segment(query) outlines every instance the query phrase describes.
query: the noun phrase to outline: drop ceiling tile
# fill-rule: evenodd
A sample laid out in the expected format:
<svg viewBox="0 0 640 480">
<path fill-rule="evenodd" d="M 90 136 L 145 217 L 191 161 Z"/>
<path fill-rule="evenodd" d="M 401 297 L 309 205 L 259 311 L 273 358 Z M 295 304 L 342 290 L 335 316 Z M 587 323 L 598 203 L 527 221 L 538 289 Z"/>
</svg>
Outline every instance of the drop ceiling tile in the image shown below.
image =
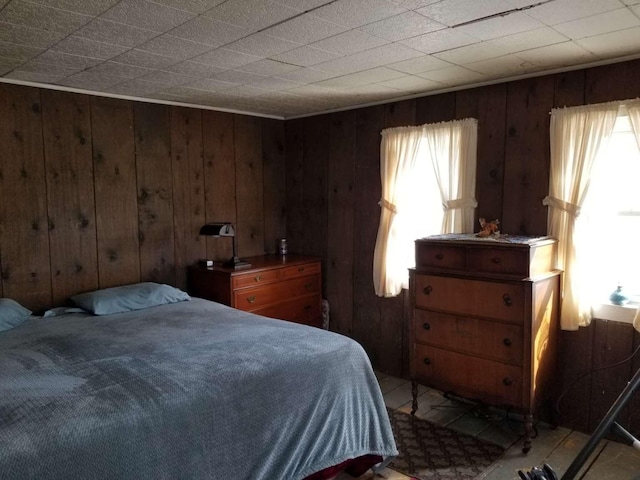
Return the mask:
<svg viewBox="0 0 640 480">
<path fill-rule="evenodd" d="M 178 86 L 192 82 L 197 79 L 193 77 L 172 72 L 160 71 L 154 71 L 146 75 L 139 77 L 139 80 L 159 84 L 165 87 L 169 87 Z"/>
<path fill-rule="evenodd" d="M 263 57 L 270 57 L 299 47 L 300 44 L 289 41 L 262 33 L 256 33 L 235 42 L 225 45 L 225 48 L 237 52 L 248 54 L 257 55 Z"/>
<path fill-rule="evenodd" d="M 25 45 L 21 45 L 0 41 L 0 57 L 7 59 L 13 59 L 25 62 L 39 55 L 44 50 L 41 48 L 33 47 Z"/>
<path fill-rule="evenodd" d="M 478 41 L 476 38 L 453 29 L 444 29 L 401 41 L 402 44 L 412 48 L 429 54 L 441 52 L 474 43 Z"/>
<path fill-rule="evenodd" d="M 311 47 L 337 54 L 341 56 L 349 55 L 384 45 L 391 43 L 384 39 L 356 29 L 354 29 L 314 43 Z"/>
<path fill-rule="evenodd" d="M 119 2 L 121 0 L 29 0 L 29 2 L 81 14 L 93 16 L 98 16 Z"/>
<path fill-rule="evenodd" d="M 204 53 L 213 49 L 213 47 L 199 43 L 194 42 L 166 34 L 157 37 L 137 47 L 140 50 L 184 60 L 200 54 Z"/>
<path fill-rule="evenodd" d="M 626 8 L 623 8 L 560 24 L 555 25 L 554 29 L 566 36 L 572 39 L 578 39 L 625 29 L 640 26 L 640 19 Z"/>
<path fill-rule="evenodd" d="M 378 83 L 380 85 L 395 89 L 406 94 L 420 93 L 421 92 L 443 88 L 444 86 L 440 83 L 415 76 L 409 75 L 402 77 Z"/>
<path fill-rule="evenodd" d="M 442 1 L 440 0 L 390 0 L 390 2 L 401 7 L 405 8 L 409 10 L 415 10 L 428 5 Z"/>
<path fill-rule="evenodd" d="M 554 25 L 582 18 L 620 8 L 621 4 L 619 0 L 556 0 L 553 2 L 549 2 L 531 9 L 527 10 L 527 14 L 548 25 Z"/>
<path fill-rule="evenodd" d="M 549 69 L 568 66 L 572 66 L 576 64 L 593 62 L 598 60 L 598 58 L 586 50 L 575 43 L 570 41 L 562 43 L 516 53 L 518 57 L 542 69 Z"/>
<path fill-rule="evenodd" d="M 298 66 L 267 59 L 263 59 L 256 62 L 237 67 L 237 70 L 251 73 L 255 73 L 260 75 L 271 76 L 282 74 L 299 69 Z"/>
<path fill-rule="evenodd" d="M 466 65 L 467 68 L 480 73 L 484 74 L 489 78 L 499 78 L 504 76 L 508 78 L 512 76 L 528 73 L 532 66 L 530 63 L 515 55 L 510 55 L 504 56 L 481 61 Z"/>
<path fill-rule="evenodd" d="M 305 67 L 311 66 L 340 57 L 342 55 L 317 49 L 310 46 L 304 46 L 270 57 L 274 60 L 283 62 L 298 66 Z"/>
<path fill-rule="evenodd" d="M 222 91 L 234 87 L 236 84 L 215 79 L 211 78 L 206 78 L 191 82 L 183 87 L 187 88 L 200 90 L 201 95 L 203 91 Z"/>
<path fill-rule="evenodd" d="M 119 56 L 113 58 L 112 60 L 121 63 L 137 66 L 155 69 L 160 69 L 178 63 L 178 59 L 155 54 L 135 49 L 132 49 Z"/>
<path fill-rule="evenodd" d="M 385 81 L 405 76 L 405 74 L 385 67 L 376 68 L 362 71 L 351 74 L 333 78 L 315 83 L 314 85 L 329 88 L 346 88 L 366 85 Z"/>
<path fill-rule="evenodd" d="M 408 11 L 392 17 L 390 17 L 374 23 L 360 27 L 360 30 L 364 31 L 381 38 L 391 41 L 397 41 L 420 35 L 445 28 L 446 26 L 431 19 L 412 11 Z"/>
<path fill-rule="evenodd" d="M 149 1 L 145 0 L 122 0 L 114 7 L 103 14 L 101 18 L 149 30 L 160 32 L 164 32 L 179 25 L 186 22 L 196 15 L 185 11 L 172 8 Z"/>
<path fill-rule="evenodd" d="M 545 25 L 522 12 L 519 12 L 502 17 L 496 17 L 455 28 L 456 30 L 482 40 L 488 40 L 544 27 Z"/>
<path fill-rule="evenodd" d="M 215 20 L 204 16 L 199 16 L 189 21 L 170 31 L 171 35 L 196 42 L 213 46 L 219 46 L 227 44 L 249 35 L 251 31 L 242 27 L 221 22 Z"/>
<path fill-rule="evenodd" d="M 418 9 L 417 12 L 447 26 L 451 27 L 494 15 L 513 10 L 513 6 L 509 4 L 506 0 L 484 0 L 480 1 L 470 0 L 446 0 L 448 1 L 438 2 Z"/>
<path fill-rule="evenodd" d="M 152 0 L 156 3 L 197 14 L 201 14 L 214 7 L 222 3 L 227 0 Z"/>
<path fill-rule="evenodd" d="M 384 0 L 337 0 L 315 10 L 311 14 L 321 19 L 348 27 L 355 28 L 387 18 L 402 13 L 407 10 Z"/>
<path fill-rule="evenodd" d="M 238 85 L 224 91 L 225 94 L 236 95 L 242 97 L 250 97 L 254 96 L 259 95 L 265 92 L 265 90 L 251 85 Z"/>
<path fill-rule="evenodd" d="M 28 27 L 6 23 L 0 21 L 0 41 L 4 41 L 8 43 L 21 44 L 39 48 L 47 48 L 64 38 L 65 34 L 51 31 L 46 31 Z"/>
<path fill-rule="evenodd" d="M 434 81 L 446 86 L 454 86 L 481 82 L 486 80 L 486 76 L 480 73 L 458 66 L 453 66 L 445 68 L 426 72 L 417 75 L 419 77 Z"/>
<path fill-rule="evenodd" d="M 430 55 L 422 56 L 399 62 L 395 62 L 387 65 L 387 67 L 402 72 L 410 74 L 416 74 L 451 66 L 450 63 Z"/>
<path fill-rule="evenodd" d="M 29 62 L 22 64 L 19 68 L 20 70 L 28 72 L 33 72 L 56 76 L 69 76 L 81 71 L 81 68 L 75 67 L 76 68 L 63 65 L 59 65 L 39 62 L 35 60 L 30 60 Z"/>
<path fill-rule="evenodd" d="M 100 42 L 76 36 L 69 36 L 52 46 L 50 50 L 71 54 L 96 58 L 106 60 L 123 53 L 129 49 L 127 47 Z"/>
<path fill-rule="evenodd" d="M 308 97 L 316 99 L 321 98 L 328 96 L 332 94 L 333 90 L 315 85 L 302 85 L 297 87 L 286 90 L 286 93 L 303 97 Z"/>
<path fill-rule="evenodd" d="M 249 84 L 261 89 L 266 90 L 274 91 L 285 90 L 298 87 L 300 83 L 284 79 L 276 76 L 271 76 L 273 77 L 268 77 L 255 82 Z"/>
<path fill-rule="evenodd" d="M 217 74 L 225 70 L 226 69 L 210 65 L 189 60 L 163 68 L 162 70 L 189 75 L 195 77 L 205 77 Z"/>
<path fill-rule="evenodd" d="M 327 79 L 335 76 L 333 73 L 320 70 L 313 68 L 306 68 L 283 74 L 278 76 L 285 79 L 300 83 L 311 83 Z"/>
<path fill-rule="evenodd" d="M 272 36 L 301 44 L 308 44 L 346 31 L 347 27 L 323 20 L 308 14 L 304 14 L 264 30 L 265 33 Z"/>
<path fill-rule="evenodd" d="M 619 31 L 576 40 L 575 43 L 604 59 L 613 58 L 617 56 L 622 56 L 635 54 L 639 53 L 637 45 L 640 45 L 640 28 L 636 27 Z"/>
<path fill-rule="evenodd" d="M 249 83 L 258 81 L 267 77 L 263 75 L 259 75 L 252 73 L 244 72 L 236 70 L 228 70 L 223 72 L 212 77 L 213 78 L 220 81 L 232 83 L 242 85 Z"/>
<path fill-rule="evenodd" d="M 264 57 L 241 53 L 224 48 L 219 48 L 193 58 L 190 60 L 227 69 L 233 68 L 260 60 Z"/>
<path fill-rule="evenodd" d="M 276 3 L 295 9 L 301 12 L 305 12 L 322 6 L 332 2 L 332 0 L 276 0 Z"/>
<path fill-rule="evenodd" d="M 102 60 L 89 57 L 74 55 L 48 50 L 37 56 L 34 61 L 45 64 L 68 67 L 79 70 L 84 70 L 94 66 L 102 62 Z"/>
<path fill-rule="evenodd" d="M 12 71 L 19 66 L 22 62 L 21 60 L 14 58 L 6 58 L 0 57 L 0 75 L 2 75 L 6 78 L 12 78 L 21 79 L 12 76 Z M 28 80 L 31 81 L 42 81 L 40 80 Z"/>
<path fill-rule="evenodd" d="M 90 21 L 92 17 L 61 10 L 31 3 L 21 0 L 13 0 L 0 11 L 0 22 L 4 22 L 49 31 L 61 33 L 66 35 L 71 33 Z"/>
<path fill-rule="evenodd" d="M 334 73 L 335 76 L 347 74 L 396 62 L 422 56 L 418 51 L 397 43 L 394 43 L 368 50 L 320 64 L 315 66 L 316 69 Z"/>
<path fill-rule="evenodd" d="M 497 57 L 512 53 L 507 45 L 490 45 L 487 41 L 468 45 L 443 52 L 434 54 L 435 57 L 452 64 L 461 65 Z"/>
<path fill-rule="evenodd" d="M 16 69 L 4 75 L 4 78 L 46 84 L 54 84 L 66 75 L 60 74 L 55 75 L 38 72 L 24 71 Z M 4 61 L 7 59 L 0 59 L 0 70 L 2 70 L 5 65 Z"/>
<path fill-rule="evenodd" d="M 151 39 L 159 34 L 156 32 L 102 19 L 103 18 L 96 18 L 74 33 L 75 36 L 95 41 L 101 42 L 133 48 Z"/>
<path fill-rule="evenodd" d="M 110 61 L 106 61 L 88 70 L 91 72 L 98 73 L 103 73 L 108 75 L 120 77 L 129 79 L 139 77 L 155 71 L 152 69 Z"/>
<path fill-rule="evenodd" d="M 203 14 L 219 21 L 243 27 L 253 32 L 273 25 L 300 14 L 298 10 L 277 3 L 269 0 L 229 0 Z"/>
<path fill-rule="evenodd" d="M 69 86 L 88 90 L 101 92 L 110 87 L 119 83 L 127 79 L 125 79 L 109 75 L 95 73 L 86 71 L 84 72 L 80 72 L 60 80 L 57 83 L 61 85 Z"/>
<path fill-rule="evenodd" d="M 508 53 L 514 53 L 533 48 L 537 48 L 564 42 L 569 39 L 548 26 L 543 28 L 506 36 L 485 42 L 488 48 L 494 48 L 500 51 L 504 51 Z M 444 52 L 437 56 L 444 58 L 448 52 Z"/>
<path fill-rule="evenodd" d="M 138 97 L 145 96 L 152 94 L 165 87 L 156 83 L 147 82 L 140 79 L 134 79 L 132 80 L 128 80 L 105 89 L 106 92 L 113 93 L 121 95 L 136 96 Z"/>
</svg>

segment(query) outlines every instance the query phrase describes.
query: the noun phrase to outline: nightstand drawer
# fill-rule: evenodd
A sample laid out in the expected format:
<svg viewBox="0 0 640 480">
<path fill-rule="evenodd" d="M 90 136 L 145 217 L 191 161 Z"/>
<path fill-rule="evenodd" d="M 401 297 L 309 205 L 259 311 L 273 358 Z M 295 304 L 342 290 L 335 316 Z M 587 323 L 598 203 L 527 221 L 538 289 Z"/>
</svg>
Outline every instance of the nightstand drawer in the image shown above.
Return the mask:
<svg viewBox="0 0 640 480">
<path fill-rule="evenodd" d="M 464 269 L 466 264 L 465 255 L 465 250 L 457 247 L 450 247 L 439 245 L 433 245 L 423 244 L 416 242 L 416 269 L 427 268 L 436 268 L 458 270 Z"/>
<path fill-rule="evenodd" d="M 320 275 L 312 275 L 310 276 L 297 278 L 257 287 L 245 288 L 234 292 L 234 304 L 236 308 L 246 311 L 255 311 L 270 305 L 294 298 L 311 294 L 319 294 L 320 290 Z"/>
<path fill-rule="evenodd" d="M 273 269 L 271 270 L 267 270 L 250 272 L 232 277 L 232 288 L 234 289 L 252 286 L 257 286 L 276 281 L 281 278 L 281 270 Z"/>
<path fill-rule="evenodd" d="M 522 365 L 523 355 L 523 329 L 520 325 L 507 324 L 473 318 L 456 316 L 416 309 L 415 313 L 414 334 L 417 342 L 469 354 L 477 355 L 516 365 Z"/>
<path fill-rule="evenodd" d="M 427 384 L 431 385 L 440 390 L 489 404 L 498 405 L 510 405 L 522 408 L 523 402 L 522 368 L 446 350 L 422 345 L 416 345 L 416 353 L 414 359 L 414 370 L 418 379 L 427 380 Z"/>
<path fill-rule="evenodd" d="M 443 276 L 418 274 L 415 278 L 415 299 L 416 307 L 467 316 L 483 317 L 521 324 L 524 317 L 524 283 L 510 283 L 474 280 L 461 278 Z"/>
</svg>

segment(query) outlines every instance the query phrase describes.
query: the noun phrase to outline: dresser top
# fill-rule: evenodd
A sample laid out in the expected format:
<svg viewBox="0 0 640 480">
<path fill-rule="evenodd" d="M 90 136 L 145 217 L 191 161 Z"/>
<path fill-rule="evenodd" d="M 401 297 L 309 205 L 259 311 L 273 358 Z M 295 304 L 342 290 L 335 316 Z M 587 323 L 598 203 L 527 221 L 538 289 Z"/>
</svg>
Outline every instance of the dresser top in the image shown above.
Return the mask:
<svg viewBox="0 0 640 480">
<path fill-rule="evenodd" d="M 547 236 L 526 236 L 502 234 L 501 235 L 486 237 L 480 237 L 474 234 L 449 233 L 451 234 L 434 235 L 415 240 L 418 242 L 455 244 L 480 245 L 494 245 L 537 246 L 555 242 L 554 238 Z"/>
<path fill-rule="evenodd" d="M 213 267 L 206 267 L 198 265 L 194 265 L 189 268 L 193 269 L 223 272 L 233 275 L 240 275 L 250 271 L 255 272 L 256 270 L 297 265 L 320 261 L 321 259 L 318 257 L 294 254 L 280 255 L 272 254 L 247 257 L 241 257 L 241 260 L 248 262 L 252 265 L 247 268 L 235 269 L 226 267 L 217 262 Z"/>
</svg>

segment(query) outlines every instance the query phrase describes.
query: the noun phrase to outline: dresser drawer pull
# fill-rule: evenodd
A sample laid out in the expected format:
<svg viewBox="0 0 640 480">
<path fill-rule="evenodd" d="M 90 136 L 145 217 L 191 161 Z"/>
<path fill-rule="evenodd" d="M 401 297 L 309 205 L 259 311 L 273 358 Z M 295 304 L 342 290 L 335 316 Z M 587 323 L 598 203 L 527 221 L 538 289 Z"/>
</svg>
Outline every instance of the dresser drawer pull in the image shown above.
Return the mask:
<svg viewBox="0 0 640 480">
<path fill-rule="evenodd" d="M 252 296 L 247 297 L 247 301 L 250 303 L 254 303 L 256 299 L 256 296 L 254 295 L 250 295 Z"/>
<path fill-rule="evenodd" d="M 254 278 L 256 282 L 257 282 L 261 281 L 262 277 L 259 275 L 255 277 Z"/>
<path fill-rule="evenodd" d="M 423 362 L 425 365 L 429 365 L 431 364 L 431 360 L 429 358 L 425 357 L 423 360 Z"/>
<path fill-rule="evenodd" d="M 424 322 L 423 325 L 423 329 L 426 330 L 430 330 L 430 324 L 428 322 Z"/>
<path fill-rule="evenodd" d="M 312 308 L 312 306 L 310 305 L 305 305 L 304 307 L 304 311 L 307 312 L 309 312 Z"/>
<path fill-rule="evenodd" d="M 444 255 L 441 253 L 439 253 L 435 255 L 435 258 L 438 260 L 442 260 L 444 259 Z"/>
<path fill-rule="evenodd" d="M 304 287 L 307 290 L 311 289 L 313 287 L 313 283 L 311 282 L 309 282 L 305 284 Z"/>
<path fill-rule="evenodd" d="M 305 267 L 299 267 L 298 269 L 298 273 L 299 271 L 300 273 L 304 271 L 305 269 Z"/>
<path fill-rule="evenodd" d="M 425 295 L 429 295 L 432 291 L 432 286 L 428 285 L 429 286 L 424 287 L 423 291 Z"/>
<path fill-rule="evenodd" d="M 499 257 L 493 257 L 491 260 L 492 263 L 496 264 L 500 264 L 501 262 L 501 258 Z"/>
<path fill-rule="evenodd" d="M 513 382 L 512 381 L 509 377 L 505 377 L 503 380 L 503 384 L 506 386 L 508 386 L 512 385 Z"/>
<path fill-rule="evenodd" d="M 504 294 L 503 297 L 503 301 L 506 307 L 507 306 L 511 306 L 513 302 L 509 294 Z"/>
<path fill-rule="evenodd" d="M 507 347 L 512 345 L 512 341 L 508 338 L 504 338 L 503 340 L 503 344 Z"/>
</svg>

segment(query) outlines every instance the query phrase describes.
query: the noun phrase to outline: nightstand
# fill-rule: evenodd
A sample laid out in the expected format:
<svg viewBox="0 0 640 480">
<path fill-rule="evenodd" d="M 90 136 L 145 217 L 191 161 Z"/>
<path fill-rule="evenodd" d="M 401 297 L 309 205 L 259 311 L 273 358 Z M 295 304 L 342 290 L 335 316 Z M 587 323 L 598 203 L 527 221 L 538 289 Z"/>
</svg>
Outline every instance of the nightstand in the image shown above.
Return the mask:
<svg viewBox="0 0 640 480">
<path fill-rule="evenodd" d="M 209 299 L 241 310 L 272 318 L 276 318 L 318 327 L 322 327 L 321 294 L 321 263 L 319 258 L 291 254 L 287 255 L 267 255 L 244 258 L 252 267 L 236 270 L 220 266 L 207 267 L 193 266 L 188 269 L 189 293 L 193 296 Z"/>
</svg>

